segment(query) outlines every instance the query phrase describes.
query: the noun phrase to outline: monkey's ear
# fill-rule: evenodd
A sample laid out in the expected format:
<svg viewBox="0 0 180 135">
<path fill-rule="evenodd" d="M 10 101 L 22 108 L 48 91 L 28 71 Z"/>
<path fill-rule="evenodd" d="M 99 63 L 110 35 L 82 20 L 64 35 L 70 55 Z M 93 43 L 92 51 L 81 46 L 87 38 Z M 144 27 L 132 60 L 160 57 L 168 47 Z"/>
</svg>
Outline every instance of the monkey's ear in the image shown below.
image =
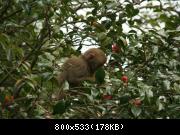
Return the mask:
<svg viewBox="0 0 180 135">
<path fill-rule="evenodd" d="M 87 57 L 88 60 L 89 58 L 89 60 L 94 58 L 95 56 L 95 54 L 93 53 L 89 53 Z"/>
</svg>

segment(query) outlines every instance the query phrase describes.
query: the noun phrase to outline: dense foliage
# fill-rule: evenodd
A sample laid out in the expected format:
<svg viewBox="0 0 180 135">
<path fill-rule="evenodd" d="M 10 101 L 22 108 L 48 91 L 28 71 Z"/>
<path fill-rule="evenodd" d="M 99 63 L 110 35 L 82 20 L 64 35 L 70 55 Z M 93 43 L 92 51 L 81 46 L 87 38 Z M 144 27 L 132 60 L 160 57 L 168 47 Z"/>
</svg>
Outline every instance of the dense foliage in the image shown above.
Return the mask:
<svg viewBox="0 0 180 135">
<path fill-rule="evenodd" d="M 115 0 L 0 0 L 0 99 L 0 117 L 3 118 L 132 118 L 146 119 L 149 118 L 180 118 L 180 16 L 180 2 L 176 1 L 160 1 L 151 2 L 147 1 Z M 54 78 L 61 69 L 61 65 L 65 58 L 74 55 L 79 55 L 81 50 L 94 46 L 99 46 L 105 51 L 108 56 L 108 61 L 103 69 L 99 69 L 96 73 L 96 82 L 84 82 L 83 86 L 73 89 L 68 89 L 67 82 L 64 87 L 64 98 L 58 101 L 53 99 L 53 96 L 59 89 Z"/>
</svg>

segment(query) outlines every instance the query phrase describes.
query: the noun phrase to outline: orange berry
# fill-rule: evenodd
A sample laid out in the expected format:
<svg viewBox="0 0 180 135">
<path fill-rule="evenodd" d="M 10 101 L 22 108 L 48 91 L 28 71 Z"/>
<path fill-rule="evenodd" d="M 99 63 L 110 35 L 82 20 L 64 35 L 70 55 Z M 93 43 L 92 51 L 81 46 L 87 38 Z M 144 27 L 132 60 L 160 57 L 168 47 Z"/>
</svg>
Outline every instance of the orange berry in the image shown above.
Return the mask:
<svg viewBox="0 0 180 135">
<path fill-rule="evenodd" d="M 6 95 L 4 101 L 5 104 L 12 103 L 14 100 L 14 96 L 12 96 Z"/>
</svg>

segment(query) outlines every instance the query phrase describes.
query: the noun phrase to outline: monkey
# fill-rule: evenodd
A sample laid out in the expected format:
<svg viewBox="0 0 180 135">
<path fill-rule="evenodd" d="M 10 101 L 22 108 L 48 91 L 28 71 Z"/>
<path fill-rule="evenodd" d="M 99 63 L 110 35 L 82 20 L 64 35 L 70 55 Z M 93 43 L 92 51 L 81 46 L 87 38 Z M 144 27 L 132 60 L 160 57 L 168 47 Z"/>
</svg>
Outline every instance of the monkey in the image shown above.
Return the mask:
<svg viewBox="0 0 180 135">
<path fill-rule="evenodd" d="M 94 75 L 96 70 L 101 67 L 105 64 L 107 59 L 105 54 L 101 49 L 97 48 L 92 48 L 88 50 L 84 52 L 86 53 L 79 55 L 81 56 L 74 56 L 68 59 L 62 66 L 62 71 L 57 77 L 57 79 L 59 86 L 63 86 L 61 85 L 66 81 L 68 82 L 70 87 L 75 87 L 80 85 L 83 81 L 88 80 L 92 80 L 93 76 Z"/>
</svg>

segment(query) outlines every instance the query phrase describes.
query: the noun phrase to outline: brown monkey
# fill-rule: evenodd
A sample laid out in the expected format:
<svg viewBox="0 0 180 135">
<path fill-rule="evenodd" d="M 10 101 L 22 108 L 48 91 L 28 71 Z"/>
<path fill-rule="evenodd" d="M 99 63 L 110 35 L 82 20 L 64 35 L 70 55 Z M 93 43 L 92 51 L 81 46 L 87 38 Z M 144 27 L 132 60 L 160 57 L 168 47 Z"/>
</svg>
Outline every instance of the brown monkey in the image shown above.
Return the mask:
<svg viewBox="0 0 180 135">
<path fill-rule="evenodd" d="M 62 73 L 59 74 L 57 78 L 59 84 L 61 87 L 65 80 L 69 83 L 70 87 L 78 86 L 81 82 L 86 80 L 90 80 L 90 79 L 94 74 L 96 70 L 105 64 L 106 60 L 107 59 L 105 53 L 100 49 L 96 48 L 92 48 L 88 50 L 83 54 L 78 57 L 76 56 L 74 56 L 70 58 L 63 64 L 62 69 Z"/>
</svg>

